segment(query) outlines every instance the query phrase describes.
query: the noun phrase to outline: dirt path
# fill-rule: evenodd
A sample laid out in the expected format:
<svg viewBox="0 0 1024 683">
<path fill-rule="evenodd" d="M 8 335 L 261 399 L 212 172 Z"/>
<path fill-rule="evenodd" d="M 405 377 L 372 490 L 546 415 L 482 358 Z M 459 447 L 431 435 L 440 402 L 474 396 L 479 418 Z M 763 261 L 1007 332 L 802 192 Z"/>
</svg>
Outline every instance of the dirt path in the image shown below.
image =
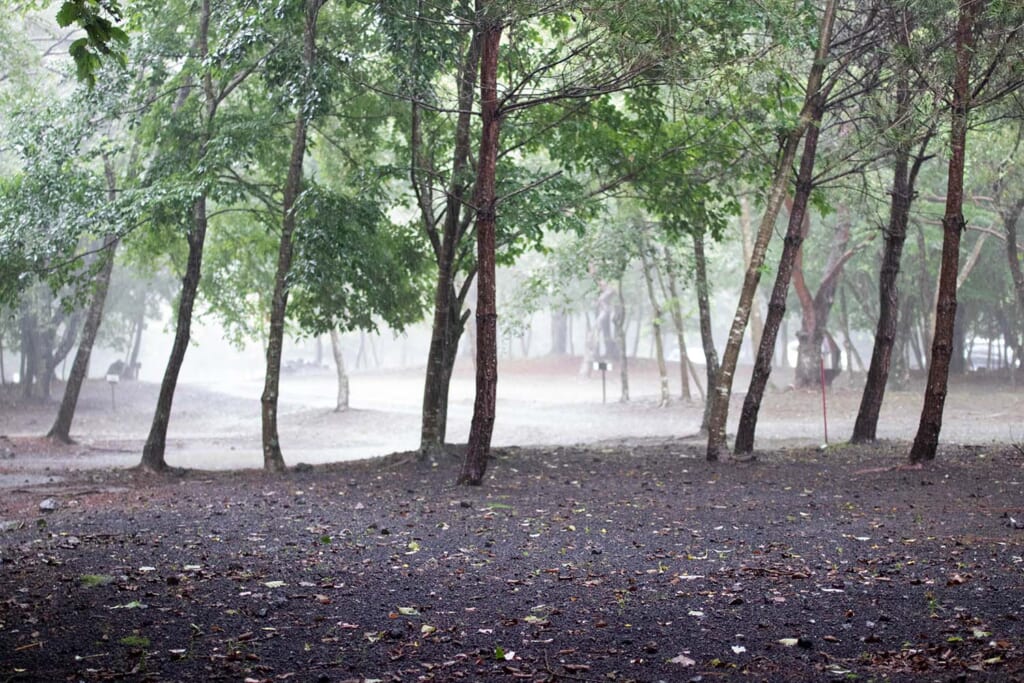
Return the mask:
<svg viewBox="0 0 1024 683">
<path fill-rule="evenodd" d="M 701 414 L 701 404 L 677 401 L 664 410 L 654 406 L 658 380 L 650 365 L 638 364 L 631 377 L 632 402 L 618 403 L 618 378 L 608 377 L 606 403 L 602 403 L 601 376 L 579 377 L 577 362 L 544 360 L 504 362 L 499 383 L 498 417 L 493 441 L 496 446 L 565 445 L 672 438 L 695 445 Z M 423 372 L 416 370 L 352 374 L 352 410 L 341 414 L 332 411 L 335 389 L 333 373 L 327 371 L 283 376 L 280 432 L 287 462 L 315 464 L 365 458 L 417 448 Z M 59 449 L 41 441 L 0 462 L 0 485 L 25 482 L 25 478 L 54 476 L 65 470 L 135 466 L 149 427 L 158 387 L 152 383 L 128 382 L 117 386 L 113 402 L 109 385 L 96 379 L 85 386 L 73 431 L 80 445 Z M 261 467 L 258 397 L 263 386 L 257 376 L 224 382 L 180 385 L 169 429 L 167 459 L 171 466 L 210 470 Z M 1024 392 L 985 385 L 954 385 L 947 402 L 943 438 L 944 443 L 1024 443 Z M 767 395 L 758 427 L 759 449 L 820 445 L 825 441 L 819 392 L 777 391 Z M 882 416 L 879 438 L 905 440 L 913 437 L 920 408 L 920 392 L 889 392 Z M 17 439 L 40 436 L 51 424 L 57 405 L 13 405 L 8 400 L 0 414 L 0 434 Z M 840 445 L 850 434 L 861 394 L 841 378 L 827 396 L 829 440 Z M 449 432 L 451 441 L 464 441 L 472 411 L 473 378 L 471 367 L 459 366 L 452 383 Z M 743 395 L 735 394 L 730 426 L 734 427 Z M 787 380 L 779 371 L 773 378 L 781 385 Z M 742 374 L 735 386 L 746 386 Z"/>
</svg>

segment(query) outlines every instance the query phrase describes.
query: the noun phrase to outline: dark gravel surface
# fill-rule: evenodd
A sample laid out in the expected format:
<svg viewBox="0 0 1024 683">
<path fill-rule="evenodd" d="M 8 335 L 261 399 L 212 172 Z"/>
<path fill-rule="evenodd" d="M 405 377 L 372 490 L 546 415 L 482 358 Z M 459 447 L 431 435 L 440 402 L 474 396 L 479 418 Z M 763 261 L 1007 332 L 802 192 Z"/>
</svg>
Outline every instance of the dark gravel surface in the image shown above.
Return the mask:
<svg viewBox="0 0 1024 683">
<path fill-rule="evenodd" d="M 901 470 L 906 444 L 761 453 L 755 462 L 706 464 L 697 448 L 666 441 L 604 446 L 497 451 L 485 487 L 455 488 L 458 460 L 421 464 L 408 455 L 339 465 L 303 467 L 275 477 L 256 472 L 144 475 L 134 471 L 86 472 L 56 484 L 6 491 L 0 506 L 0 681 L 363 681 L 527 680 L 548 681 L 1024 680 L 1024 457 L 1014 446 L 944 447 L 935 463 L 921 470 Z M 42 514 L 38 503 L 53 498 L 58 510 Z"/>
</svg>

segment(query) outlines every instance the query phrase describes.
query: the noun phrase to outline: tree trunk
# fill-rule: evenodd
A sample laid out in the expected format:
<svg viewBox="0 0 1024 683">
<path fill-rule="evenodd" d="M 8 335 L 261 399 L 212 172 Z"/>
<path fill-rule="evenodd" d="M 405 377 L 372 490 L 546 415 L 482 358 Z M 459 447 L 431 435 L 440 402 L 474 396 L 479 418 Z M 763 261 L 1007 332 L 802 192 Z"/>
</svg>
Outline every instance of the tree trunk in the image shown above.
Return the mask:
<svg viewBox="0 0 1024 683">
<path fill-rule="evenodd" d="M 418 105 L 414 103 L 412 110 L 412 163 L 409 176 L 418 196 L 422 222 L 432 245 L 438 272 L 435 290 L 433 322 L 424 383 L 424 396 L 421 417 L 420 459 L 432 458 L 443 452 L 446 434 L 449 386 L 461 336 L 468 318 L 468 311 L 462 311 L 465 294 L 473 279 L 473 274 L 469 273 L 459 292 L 455 288 L 456 250 L 473 216 L 463 204 L 470 184 L 466 181 L 470 168 L 472 107 L 480 58 L 480 35 L 474 30 L 460 69 L 458 81 L 459 114 L 457 118 L 450 180 L 446 195 L 446 206 L 441 235 L 437 234 L 429 179 L 421 180 L 421 167 L 430 170 L 423 146 Z"/>
<path fill-rule="evenodd" d="M 985 4 L 983 0 L 961 0 L 956 31 L 956 68 L 953 86 L 952 120 L 950 138 L 951 155 L 949 161 L 945 211 L 943 221 L 943 245 L 936 322 L 924 400 L 918 431 L 909 454 L 910 463 L 918 463 L 934 459 L 938 444 L 946 395 L 957 303 L 956 286 L 961 235 L 966 226 L 962 211 L 966 140 L 971 95 L 970 88 L 970 70 L 974 47 L 974 25 Z"/>
<path fill-rule="evenodd" d="M 192 206 L 192 224 L 187 236 L 188 256 L 179 299 L 175 337 L 163 378 L 150 431 L 143 449 L 140 467 L 146 470 L 157 472 L 167 469 L 165 458 L 166 438 L 176 385 L 189 343 L 193 308 L 199 285 L 204 244 L 208 226 L 207 197 L 205 191 L 199 194 Z M 205 60 L 209 55 L 208 45 L 210 12 L 210 0 L 202 0 L 196 46 L 198 60 Z M 212 76 L 207 69 L 203 76 L 204 111 L 205 117 L 204 125 L 210 126 L 217 106 L 214 96 Z M 209 140 L 209 133 L 204 133 L 199 145 L 199 157 L 204 158 Z"/>
<path fill-rule="evenodd" d="M 620 402 L 626 403 L 630 400 L 629 391 L 628 358 L 626 347 L 626 310 L 621 277 L 617 285 L 617 302 L 614 314 L 614 325 L 620 351 L 619 357 L 620 369 Z"/>
<path fill-rule="evenodd" d="M 667 245 L 664 248 L 664 256 L 667 273 L 669 306 L 674 327 L 676 331 L 680 360 L 681 399 L 688 401 L 692 400 L 689 377 L 690 363 L 686 346 L 681 302 L 676 274 L 676 264 Z"/>
<path fill-rule="evenodd" d="M 899 316 L 899 297 L 898 280 L 902 251 L 906 236 L 913 190 L 909 164 L 909 151 L 901 145 L 896 151 L 889 223 L 884 235 L 884 250 L 879 277 L 879 313 L 871 359 L 858 413 L 851 438 L 851 443 L 865 443 L 876 439 L 877 425 L 889 375 L 893 347 L 895 343 Z M 904 99 L 903 95 L 898 95 L 898 101 Z"/>
<path fill-rule="evenodd" d="M 477 339 L 476 386 L 474 408 L 465 459 L 458 484 L 480 485 L 486 472 L 495 417 L 497 374 L 497 324 L 495 276 L 496 173 L 501 117 L 497 87 L 499 48 L 503 27 L 501 20 L 493 15 L 492 3 L 486 0 L 478 0 L 478 12 L 483 37 L 480 64 L 480 87 L 482 126 L 474 200 L 476 210 L 477 268 L 477 302 L 476 319 Z"/>
<path fill-rule="evenodd" d="M 283 194 L 283 214 L 274 291 L 272 296 L 266 357 L 267 361 L 264 392 L 261 397 L 262 419 L 262 447 L 265 471 L 282 472 L 286 467 L 280 445 L 277 419 L 282 348 L 288 296 L 287 282 L 293 258 L 296 203 L 302 190 L 303 162 L 307 144 L 307 125 L 312 113 L 306 110 L 304 97 L 296 114 L 288 172 Z M 325 0 L 306 0 L 303 42 L 303 95 L 312 92 L 312 80 L 316 59 L 316 29 L 319 12 Z"/>
<path fill-rule="evenodd" d="M 753 249 L 753 243 L 752 224 L 749 198 L 744 194 L 740 199 L 740 207 L 741 211 L 740 218 L 741 238 L 743 250 L 743 263 L 749 263 Z M 764 327 L 764 323 L 761 313 L 761 296 L 759 291 L 755 291 L 754 297 L 751 305 L 750 322 L 750 339 L 752 347 L 757 350 L 760 346 Z"/>
<path fill-rule="evenodd" d="M 644 237 L 640 247 L 640 254 L 643 274 L 647 289 L 649 299 L 652 309 L 652 331 L 659 374 L 660 394 L 659 407 L 668 407 L 670 400 L 669 383 L 662 336 L 662 321 L 663 311 L 655 293 L 653 268 L 657 267 L 652 263 L 649 252 L 650 244 Z"/>
<path fill-rule="evenodd" d="M 337 381 L 337 396 L 335 412 L 343 412 L 349 410 L 349 379 L 345 369 L 344 359 L 341 346 L 340 336 L 337 330 L 332 328 L 330 331 L 330 337 L 332 352 L 336 367 Z"/>
<path fill-rule="evenodd" d="M 568 317 L 564 310 L 553 310 L 550 312 L 551 334 L 551 346 L 549 354 L 553 356 L 566 356 L 568 347 L 567 341 Z"/>
<path fill-rule="evenodd" d="M 828 332 L 828 324 L 837 288 L 846 262 L 853 253 L 847 251 L 851 224 L 848 208 L 840 205 L 837 215 L 836 229 L 830 253 L 825 265 L 821 281 L 813 298 L 807 303 L 806 290 L 801 271 L 799 279 L 803 291 L 800 300 L 805 309 L 802 316 L 803 326 L 798 335 L 798 358 L 795 371 L 795 387 L 807 389 L 818 387 L 821 381 L 822 348 L 827 338 L 835 356 L 835 346 Z M 839 357 L 835 357 L 833 366 L 826 371 L 826 381 L 829 385 L 841 370 Z"/>
<path fill-rule="evenodd" d="M 764 324 L 748 391 L 745 397 L 738 426 L 734 449 L 736 454 L 751 453 L 753 446 L 758 414 L 764 391 L 771 373 L 773 357 L 779 329 L 785 313 L 790 282 L 796 259 L 804 239 L 804 228 L 806 212 L 813 186 L 813 173 L 821 122 L 824 111 L 824 102 L 819 97 L 812 109 L 812 117 L 806 136 L 796 183 L 796 187 L 774 285 L 769 301 L 768 314 Z"/>
<path fill-rule="evenodd" d="M 101 256 L 104 262 L 94 278 L 92 296 L 83 327 L 77 350 L 55 422 L 47 434 L 48 438 L 67 444 L 73 443 L 70 432 L 81 388 L 86 378 L 92 349 L 102 321 L 106 297 L 109 287 L 118 240 L 117 236 L 109 236 L 104 239 Z"/>
<path fill-rule="evenodd" d="M 812 107 L 821 87 L 829 49 L 836 8 L 836 0 L 828 0 L 821 19 L 818 45 L 807 83 L 806 94 L 799 121 L 787 135 L 775 172 L 763 215 L 747 267 L 738 305 L 729 333 L 714 391 L 709 391 L 711 407 L 708 423 L 708 440 L 706 456 L 709 461 L 716 461 L 726 449 L 726 428 L 732 384 L 745 331 L 768 245 L 789 185 L 790 167 L 795 157 L 797 147 L 813 116 Z"/>
<path fill-rule="evenodd" d="M 694 232 L 693 239 L 695 271 L 695 286 L 698 302 L 699 318 L 702 346 L 705 358 L 706 384 L 708 392 L 705 402 L 700 430 L 700 434 L 707 434 L 709 425 L 712 393 L 717 381 L 718 367 L 718 358 L 713 339 L 705 254 L 704 249 L 704 237 L 703 232 Z"/>
</svg>

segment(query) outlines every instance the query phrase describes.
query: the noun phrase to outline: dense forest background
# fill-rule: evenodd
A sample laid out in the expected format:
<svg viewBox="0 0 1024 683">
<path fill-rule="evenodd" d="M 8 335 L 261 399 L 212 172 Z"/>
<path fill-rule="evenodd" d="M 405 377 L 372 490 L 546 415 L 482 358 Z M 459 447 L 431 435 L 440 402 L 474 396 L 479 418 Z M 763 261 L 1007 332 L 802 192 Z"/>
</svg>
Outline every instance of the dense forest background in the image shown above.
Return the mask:
<svg viewBox="0 0 1024 683">
<path fill-rule="evenodd" d="M 422 332 L 425 357 L 402 360 L 425 368 L 420 453 L 430 459 L 463 435 L 446 434 L 448 387 L 460 350 L 476 362 L 477 396 L 462 483 L 481 483 L 493 428 L 499 355 L 578 355 L 583 373 L 610 362 L 626 402 L 631 359 L 653 357 L 662 377 L 660 401 L 704 400 L 709 460 L 723 456 L 730 395 L 746 388 L 735 452 L 751 451 L 759 406 L 774 368 L 791 368 L 796 387 L 814 387 L 853 373 L 864 389 L 853 441 L 873 441 L 886 387 L 923 379 L 925 405 L 910 457 L 915 463 L 934 458 L 949 375 L 980 371 L 1017 386 L 1024 324 L 1024 279 L 1018 226 L 1024 207 L 1024 38 L 1024 7 L 1013 1 L 637 2 L 327 2 L 323 0 L 77 2 L 16 3 L 0 17 L 0 223 L 0 379 L 25 400 L 62 400 L 50 437 L 68 441 L 81 383 L 105 370 L 89 363 L 93 349 L 105 348 L 121 380 L 136 380 L 144 327 L 164 323 L 173 337 L 141 464 L 162 470 L 171 406 L 196 317 L 217 322 L 231 341 L 264 349 L 263 452 L 267 470 L 285 467 L 276 427 L 279 383 L 288 338 L 315 339 L 335 352 L 339 410 L 348 403 L 345 364 L 368 358 L 368 334 Z M 750 388 L 732 386 L 739 362 L 754 366 Z"/>
</svg>

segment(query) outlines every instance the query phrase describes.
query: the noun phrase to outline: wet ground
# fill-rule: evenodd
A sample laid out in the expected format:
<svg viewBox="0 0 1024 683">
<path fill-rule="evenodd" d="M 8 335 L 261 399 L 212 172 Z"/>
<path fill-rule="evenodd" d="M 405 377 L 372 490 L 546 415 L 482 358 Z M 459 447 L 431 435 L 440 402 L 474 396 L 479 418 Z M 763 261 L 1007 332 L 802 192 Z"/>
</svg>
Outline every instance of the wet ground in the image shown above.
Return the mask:
<svg viewBox="0 0 1024 683">
<path fill-rule="evenodd" d="M 540 359 L 501 362 L 494 446 L 574 445 L 621 440 L 674 438 L 694 445 L 703 409 L 695 386 L 692 401 L 679 400 L 678 368 L 669 370 L 674 402 L 667 408 L 657 408 L 658 378 L 651 361 L 636 363 L 630 376 L 631 402 L 621 404 L 618 372 L 606 376 L 603 403 L 601 373 L 580 376 L 578 359 Z M 423 369 L 352 373 L 350 411 L 334 413 L 336 387 L 333 369 L 308 369 L 282 376 L 279 428 L 287 464 L 337 462 L 412 450 L 418 446 Z M 159 386 L 151 382 L 123 382 L 113 389 L 101 380 L 92 380 L 84 387 L 72 433 L 79 443 L 69 448 L 39 447 L 29 456 L 0 460 L 0 485 L 46 478 L 67 469 L 136 466 L 149 428 Z M 259 396 L 263 385 L 257 371 L 247 378 L 179 385 L 169 429 L 166 459 L 174 467 L 218 470 L 262 467 Z M 975 379 L 952 382 L 941 440 L 946 443 L 1024 443 L 1024 391 Z M 826 442 L 821 392 L 786 389 L 787 371 L 775 370 L 774 386 L 764 401 L 758 427 L 758 449 L 821 445 Z M 841 376 L 824 397 L 829 443 L 843 443 L 850 435 L 860 400 L 859 380 Z M 9 400 L 0 407 L 0 435 L 18 439 L 44 435 L 55 417 L 57 402 L 12 404 Z M 881 439 L 912 440 L 922 404 L 919 386 L 912 391 L 889 391 L 877 433 Z M 472 412 L 473 366 L 459 365 L 452 382 L 448 441 L 465 442 Z M 747 381 L 740 369 L 730 413 L 730 433 L 735 424 Z"/>
</svg>

